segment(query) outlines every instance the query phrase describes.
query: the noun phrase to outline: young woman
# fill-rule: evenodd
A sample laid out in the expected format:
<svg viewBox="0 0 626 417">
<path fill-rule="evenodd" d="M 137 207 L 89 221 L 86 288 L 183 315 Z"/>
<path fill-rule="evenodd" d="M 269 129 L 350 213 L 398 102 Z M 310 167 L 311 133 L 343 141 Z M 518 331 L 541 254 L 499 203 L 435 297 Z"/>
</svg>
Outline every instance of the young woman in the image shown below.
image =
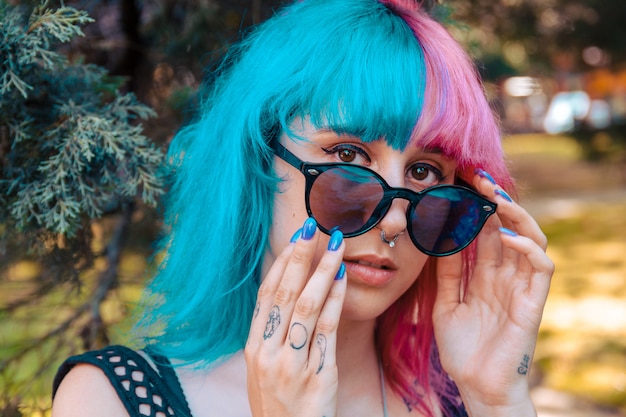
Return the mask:
<svg viewBox="0 0 626 417">
<path fill-rule="evenodd" d="M 54 417 L 150 415 L 237 416 L 534 416 L 527 379 L 554 264 L 545 255 L 546 240 L 536 223 L 510 196 L 515 192 L 503 158 L 498 128 L 472 64 L 452 37 L 415 2 L 398 0 L 303 0 L 281 10 L 232 50 L 211 87 L 197 120 L 182 130 L 169 148 L 173 180 L 166 204 L 168 233 L 162 244 L 162 261 L 145 298 L 146 309 L 137 329 L 144 335 L 139 352 L 116 346 L 68 359 L 55 380 Z"/>
</svg>

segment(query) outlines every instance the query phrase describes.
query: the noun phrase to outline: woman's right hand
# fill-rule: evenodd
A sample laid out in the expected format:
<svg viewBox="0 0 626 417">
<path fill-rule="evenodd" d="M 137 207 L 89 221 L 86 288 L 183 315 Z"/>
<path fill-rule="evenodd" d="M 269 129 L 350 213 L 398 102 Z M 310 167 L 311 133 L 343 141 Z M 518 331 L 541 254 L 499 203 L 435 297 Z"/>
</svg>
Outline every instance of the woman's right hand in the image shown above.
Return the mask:
<svg viewBox="0 0 626 417">
<path fill-rule="evenodd" d="M 335 232 L 329 241 L 328 248 L 314 269 L 313 264 L 320 237 L 314 219 L 309 218 L 305 223 L 296 242 L 288 245 L 277 258 L 261 284 L 245 350 L 248 395 L 253 417 L 269 416 L 274 417 L 299 416 L 336 416 L 338 376 L 336 361 L 337 330 L 346 290 L 345 267 L 341 264 L 344 248 L 342 232 Z"/>
</svg>

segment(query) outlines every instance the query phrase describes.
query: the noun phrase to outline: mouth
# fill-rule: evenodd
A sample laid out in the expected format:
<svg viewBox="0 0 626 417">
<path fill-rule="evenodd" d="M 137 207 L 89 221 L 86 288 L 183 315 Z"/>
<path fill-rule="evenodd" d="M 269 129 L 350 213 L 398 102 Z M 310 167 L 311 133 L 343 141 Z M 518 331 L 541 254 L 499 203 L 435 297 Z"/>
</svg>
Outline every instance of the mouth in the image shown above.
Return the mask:
<svg viewBox="0 0 626 417">
<path fill-rule="evenodd" d="M 396 275 L 398 267 L 394 264 L 392 260 L 387 258 L 383 258 L 373 255 L 357 256 L 343 258 L 347 269 L 348 275 L 352 282 L 359 282 L 368 286 L 379 287 L 383 287 L 392 281 Z"/>
<path fill-rule="evenodd" d="M 352 262 L 361 265 L 384 270 L 392 270 L 392 268 L 386 265 L 376 264 L 377 263 L 368 262 L 360 260 L 355 260 L 357 261 L 346 261 L 348 262 Z"/>
<path fill-rule="evenodd" d="M 360 265 L 367 267 L 379 269 L 384 270 L 396 270 L 397 266 L 390 259 L 374 257 L 375 256 L 354 256 L 356 257 L 346 258 L 343 261 L 347 262 Z"/>
</svg>

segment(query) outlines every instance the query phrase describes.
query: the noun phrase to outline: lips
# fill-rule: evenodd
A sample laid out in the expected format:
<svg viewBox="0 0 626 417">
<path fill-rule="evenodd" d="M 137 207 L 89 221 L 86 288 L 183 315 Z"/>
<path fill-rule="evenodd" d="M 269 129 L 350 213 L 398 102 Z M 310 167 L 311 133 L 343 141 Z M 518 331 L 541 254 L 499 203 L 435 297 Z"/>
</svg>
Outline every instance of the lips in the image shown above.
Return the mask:
<svg viewBox="0 0 626 417">
<path fill-rule="evenodd" d="M 398 268 L 393 261 L 387 258 L 381 258 L 377 256 L 356 256 L 354 257 L 348 257 L 344 259 L 349 278 L 353 281 L 357 281 L 372 286 L 383 286 L 390 282 L 394 277 Z"/>
<path fill-rule="evenodd" d="M 375 255 L 355 255 L 353 256 L 348 256 L 344 257 L 344 261 L 357 264 L 374 268 L 389 270 L 395 270 L 399 268 L 395 264 L 391 259 L 382 257 Z"/>
<path fill-rule="evenodd" d="M 367 262 L 365 261 L 358 260 L 353 263 L 357 263 L 357 264 L 371 267 L 381 269 L 388 270 L 392 269 L 389 267 L 384 265 Z"/>
</svg>

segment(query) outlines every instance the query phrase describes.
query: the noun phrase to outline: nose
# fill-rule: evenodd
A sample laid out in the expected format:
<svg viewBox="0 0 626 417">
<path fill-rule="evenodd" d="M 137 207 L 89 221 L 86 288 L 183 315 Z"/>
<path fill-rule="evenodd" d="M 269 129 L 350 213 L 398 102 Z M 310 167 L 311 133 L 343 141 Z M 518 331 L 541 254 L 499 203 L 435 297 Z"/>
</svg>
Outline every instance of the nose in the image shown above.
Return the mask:
<svg viewBox="0 0 626 417">
<path fill-rule="evenodd" d="M 390 241 L 393 237 L 402 233 L 407 229 L 407 218 L 406 213 L 409 205 L 409 201 L 402 198 L 394 198 L 388 211 L 378 224 L 377 227 L 385 232 L 385 234 Z"/>
</svg>

